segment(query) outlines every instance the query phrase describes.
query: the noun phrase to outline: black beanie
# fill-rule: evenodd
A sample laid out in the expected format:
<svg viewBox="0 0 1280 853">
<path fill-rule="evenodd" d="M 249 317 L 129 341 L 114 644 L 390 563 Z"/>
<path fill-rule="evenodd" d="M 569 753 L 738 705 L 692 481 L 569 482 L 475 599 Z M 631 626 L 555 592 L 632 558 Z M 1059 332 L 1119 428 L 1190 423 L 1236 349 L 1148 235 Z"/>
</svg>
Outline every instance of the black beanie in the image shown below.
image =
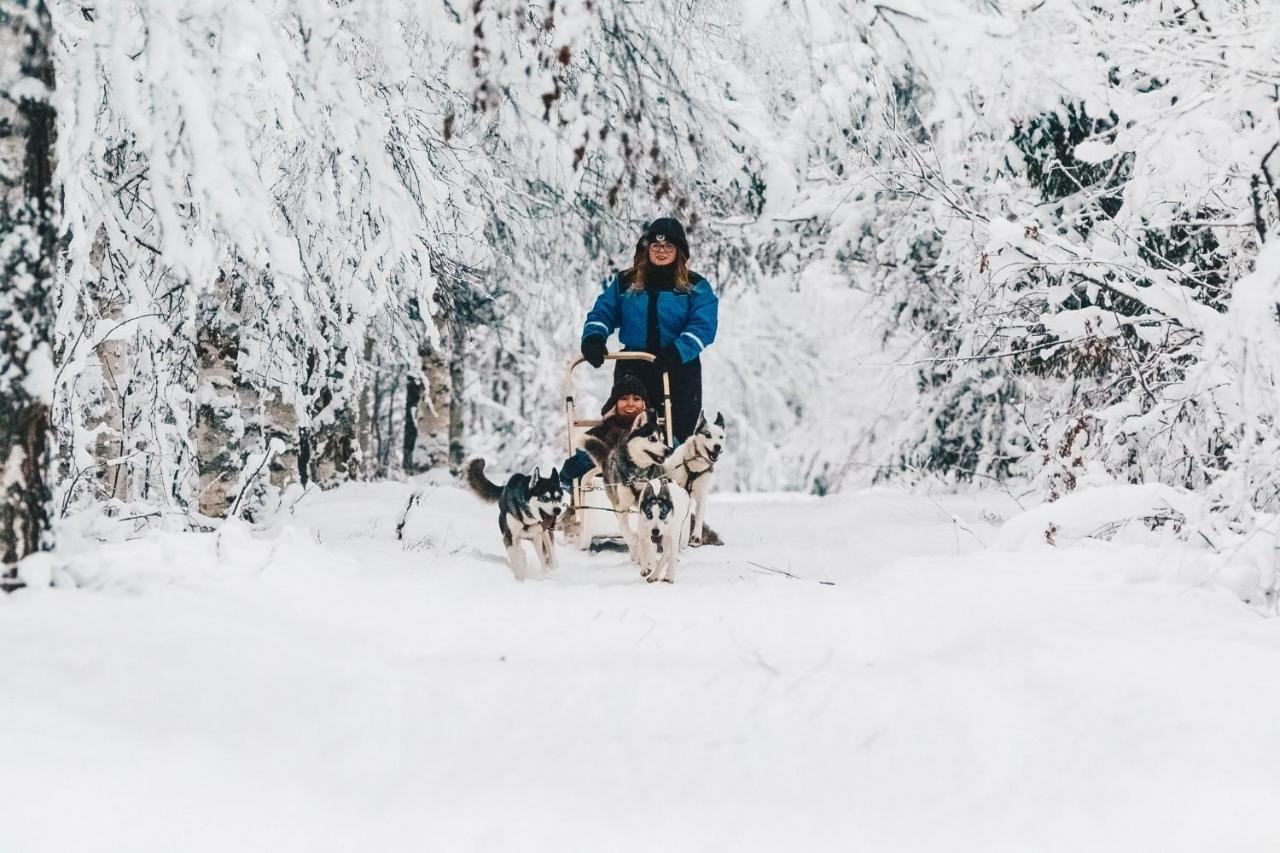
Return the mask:
<svg viewBox="0 0 1280 853">
<path fill-rule="evenodd" d="M 656 219 L 646 227 L 640 241 L 646 244 L 661 236 L 679 248 L 687 257 L 690 253 L 688 241 L 683 226 L 677 219 L 668 217 Z"/>
<path fill-rule="evenodd" d="M 615 406 L 620 397 L 630 395 L 638 396 L 645 401 L 647 408 L 649 403 L 647 388 L 641 379 L 635 374 L 627 373 L 619 376 L 615 381 L 608 400 L 602 408 L 602 414 L 606 413 Z"/>
</svg>

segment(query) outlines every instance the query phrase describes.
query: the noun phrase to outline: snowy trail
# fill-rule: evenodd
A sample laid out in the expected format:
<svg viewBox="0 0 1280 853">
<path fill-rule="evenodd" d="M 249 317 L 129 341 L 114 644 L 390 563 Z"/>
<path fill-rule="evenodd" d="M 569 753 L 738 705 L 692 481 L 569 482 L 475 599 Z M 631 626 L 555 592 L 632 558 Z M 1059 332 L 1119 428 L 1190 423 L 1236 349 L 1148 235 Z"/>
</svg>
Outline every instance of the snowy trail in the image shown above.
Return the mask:
<svg viewBox="0 0 1280 853">
<path fill-rule="evenodd" d="M 515 583 L 502 560 L 491 509 L 451 487 L 432 490 L 400 543 L 393 536 L 409 487 L 356 485 L 307 499 L 291 524 L 265 533 L 163 534 L 82 553 L 73 562 L 85 589 L 17 595 L 0 603 L 0 851 L 283 850 L 1277 850 L 1280 830 L 1268 817 L 1280 792 L 1280 627 L 1216 588 L 1168 580 L 1175 556 L 1150 548 L 1112 546 L 993 554 L 981 506 L 1010 511 L 999 497 L 933 499 L 881 492 L 819 500 L 780 496 L 721 496 L 713 519 L 731 545 L 691 551 L 674 586 L 643 584 L 621 554 L 562 552 L 563 569 L 547 581 Z"/>
</svg>

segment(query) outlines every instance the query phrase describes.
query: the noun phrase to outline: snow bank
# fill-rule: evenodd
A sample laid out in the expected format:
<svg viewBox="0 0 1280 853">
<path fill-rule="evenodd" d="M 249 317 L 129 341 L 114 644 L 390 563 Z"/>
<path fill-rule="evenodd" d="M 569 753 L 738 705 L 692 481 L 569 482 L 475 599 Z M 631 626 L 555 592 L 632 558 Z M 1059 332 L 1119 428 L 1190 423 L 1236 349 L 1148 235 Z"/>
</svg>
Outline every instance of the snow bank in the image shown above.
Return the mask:
<svg viewBox="0 0 1280 853">
<path fill-rule="evenodd" d="M 1054 502 L 1041 504 L 1010 519 L 1003 525 L 993 545 L 998 550 L 1007 551 L 1092 537 L 1127 522 L 1149 518 L 1182 519 L 1199 508 L 1200 501 L 1191 493 L 1160 484 L 1120 484 L 1088 488 L 1072 493 Z"/>
</svg>

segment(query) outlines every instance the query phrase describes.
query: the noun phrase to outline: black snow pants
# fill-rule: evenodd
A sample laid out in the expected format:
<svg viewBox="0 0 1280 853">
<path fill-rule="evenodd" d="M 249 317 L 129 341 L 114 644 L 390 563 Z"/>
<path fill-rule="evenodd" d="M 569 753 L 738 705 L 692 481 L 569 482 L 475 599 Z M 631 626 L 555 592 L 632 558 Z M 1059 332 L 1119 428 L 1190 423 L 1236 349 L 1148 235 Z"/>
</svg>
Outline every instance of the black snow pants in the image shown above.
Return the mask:
<svg viewBox="0 0 1280 853">
<path fill-rule="evenodd" d="M 694 433 L 702 407 L 702 380 L 700 359 L 694 359 L 670 371 L 672 414 L 672 428 L 675 441 L 678 445 Z M 634 360 L 620 360 L 615 362 L 614 383 L 624 374 L 632 374 L 639 377 L 647 389 L 650 408 L 663 416 L 661 373 L 653 363 Z"/>
</svg>

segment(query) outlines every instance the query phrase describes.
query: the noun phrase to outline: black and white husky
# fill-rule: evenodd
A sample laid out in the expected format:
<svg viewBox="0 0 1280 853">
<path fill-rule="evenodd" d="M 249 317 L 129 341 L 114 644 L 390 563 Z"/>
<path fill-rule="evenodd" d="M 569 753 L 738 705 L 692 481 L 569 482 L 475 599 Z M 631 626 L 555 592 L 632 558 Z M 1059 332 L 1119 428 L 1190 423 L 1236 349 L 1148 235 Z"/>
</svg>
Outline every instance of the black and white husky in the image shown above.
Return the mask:
<svg viewBox="0 0 1280 853">
<path fill-rule="evenodd" d="M 498 522 L 511 569 L 517 577 L 523 579 L 526 574 L 526 559 L 520 540 L 530 540 L 545 572 L 556 569 L 558 565 L 553 538 L 554 525 L 568 507 L 568 496 L 555 469 L 546 477 L 541 477 L 537 468 L 530 474 L 513 474 L 503 487 L 487 479 L 484 459 L 473 459 L 467 468 L 468 486 L 484 501 L 498 504 L 499 512 Z"/>
<path fill-rule="evenodd" d="M 662 465 L 663 473 L 677 484 L 687 490 L 694 503 L 694 518 L 691 540 L 694 544 L 702 544 L 704 523 L 715 465 L 726 445 L 726 432 L 723 414 L 718 412 L 714 421 L 708 422 L 704 414 L 700 414 L 694 433 L 676 449 Z"/>
<path fill-rule="evenodd" d="M 640 497 L 638 538 L 644 556 L 641 560 L 641 575 L 649 582 L 663 581 L 673 583 L 681 549 L 688 545 L 691 532 L 692 500 L 686 490 L 669 479 L 649 480 Z"/>
<path fill-rule="evenodd" d="M 658 429 L 656 421 L 641 413 L 635 420 L 626 436 L 612 448 L 594 436 L 588 436 L 582 446 L 601 469 L 606 494 L 617 517 L 620 529 L 633 559 L 640 563 L 642 556 L 629 520 L 629 510 L 637 505 L 647 482 L 661 474 L 661 465 L 671 453 Z"/>
</svg>

